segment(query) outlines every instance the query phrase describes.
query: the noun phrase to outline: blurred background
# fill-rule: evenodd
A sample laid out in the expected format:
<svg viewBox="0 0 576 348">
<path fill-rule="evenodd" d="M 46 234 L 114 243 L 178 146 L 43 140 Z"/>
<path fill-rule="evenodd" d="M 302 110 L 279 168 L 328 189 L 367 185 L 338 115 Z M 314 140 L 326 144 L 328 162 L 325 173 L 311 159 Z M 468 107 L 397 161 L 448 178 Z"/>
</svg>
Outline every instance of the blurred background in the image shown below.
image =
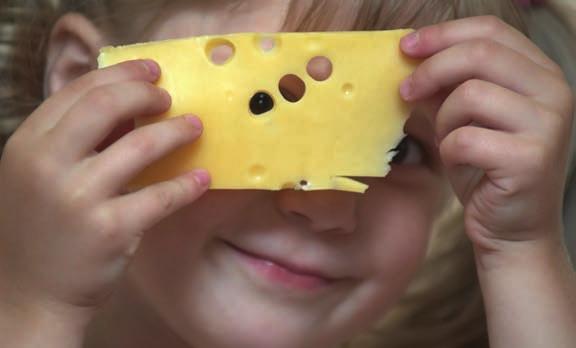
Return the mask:
<svg viewBox="0 0 576 348">
<path fill-rule="evenodd" d="M 572 87 L 573 91 L 576 91 L 576 0 L 546 0 L 548 1 L 537 1 L 547 6 L 532 6 L 527 8 L 527 19 L 532 39 L 552 58 L 563 68 Z M 573 264 L 576 264 L 576 146 L 576 121 L 573 130 L 571 160 L 568 176 L 568 182 L 565 195 L 565 202 L 564 219 L 567 245 L 572 257 Z"/>
</svg>

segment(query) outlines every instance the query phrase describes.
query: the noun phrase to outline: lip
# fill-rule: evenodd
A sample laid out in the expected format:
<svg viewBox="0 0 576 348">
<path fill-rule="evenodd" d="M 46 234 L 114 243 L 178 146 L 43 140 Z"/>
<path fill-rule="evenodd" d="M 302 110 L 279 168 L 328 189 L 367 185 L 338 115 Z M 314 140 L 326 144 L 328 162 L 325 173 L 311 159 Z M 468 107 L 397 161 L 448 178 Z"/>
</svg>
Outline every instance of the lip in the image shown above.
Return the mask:
<svg viewBox="0 0 576 348">
<path fill-rule="evenodd" d="M 272 283 L 284 286 L 293 289 L 304 291 L 313 291 L 325 288 L 336 282 L 340 279 L 327 276 L 321 271 L 309 267 L 305 267 L 288 262 L 279 260 L 275 258 L 248 251 L 226 241 L 222 242 L 230 248 L 237 257 L 239 262 L 249 269 L 250 273 L 254 273 L 259 277 L 263 278 Z"/>
</svg>

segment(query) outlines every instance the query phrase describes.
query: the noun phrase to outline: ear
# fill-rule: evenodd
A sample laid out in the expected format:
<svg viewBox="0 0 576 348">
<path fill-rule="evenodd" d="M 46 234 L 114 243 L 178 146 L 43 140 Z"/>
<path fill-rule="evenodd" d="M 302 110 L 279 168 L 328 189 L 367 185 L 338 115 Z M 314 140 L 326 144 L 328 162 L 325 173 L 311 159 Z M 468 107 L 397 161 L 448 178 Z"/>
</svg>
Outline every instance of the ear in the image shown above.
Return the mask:
<svg viewBox="0 0 576 348">
<path fill-rule="evenodd" d="M 70 82 L 92 70 L 97 68 L 97 58 L 99 51 L 106 43 L 102 34 L 87 18 L 79 14 L 73 13 L 68 13 L 61 17 L 54 26 L 51 33 L 47 49 L 47 58 L 44 82 L 44 95 L 47 97 L 57 92 Z"/>
</svg>

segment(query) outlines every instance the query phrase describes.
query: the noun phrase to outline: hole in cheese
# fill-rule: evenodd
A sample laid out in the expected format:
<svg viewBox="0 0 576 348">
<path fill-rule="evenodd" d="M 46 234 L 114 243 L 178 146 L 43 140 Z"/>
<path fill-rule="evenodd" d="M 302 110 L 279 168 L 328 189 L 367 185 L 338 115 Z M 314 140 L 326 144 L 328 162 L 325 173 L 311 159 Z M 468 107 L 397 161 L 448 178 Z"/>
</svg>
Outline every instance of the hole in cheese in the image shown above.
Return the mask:
<svg viewBox="0 0 576 348">
<path fill-rule="evenodd" d="M 288 101 L 292 103 L 296 103 L 302 99 L 306 91 L 306 86 L 303 80 L 299 77 L 293 74 L 288 74 L 290 75 L 286 75 L 280 80 L 279 87 L 280 92 L 284 98 Z"/>
<path fill-rule="evenodd" d="M 260 48 L 265 52 L 269 52 L 275 49 L 276 47 L 276 41 L 274 38 L 270 37 L 265 37 L 260 40 Z"/>
<path fill-rule="evenodd" d="M 332 76 L 333 70 L 333 66 L 331 60 L 326 57 L 322 56 L 313 57 L 309 62 L 307 66 L 307 71 L 310 76 L 315 80 L 320 82 L 328 79 Z"/>
<path fill-rule="evenodd" d="M 216 65 L 223 65 L 230 61 L 233 57 L 235 53 L 235 47 L 230 41 L 222 39 L 216 39 L 209 42 L 206 48 L 207 50 L 207 55 L 212 63 Z"/>
<path fill-rule="evenodd" d="M 260 115 L 266 113 L 270 111 L 274 108 L 274 101 L 272 97 L 266 92 L 258 92 L 251 98 L 249 106 L 251 112 L 255 115 Z"/>
</svg>

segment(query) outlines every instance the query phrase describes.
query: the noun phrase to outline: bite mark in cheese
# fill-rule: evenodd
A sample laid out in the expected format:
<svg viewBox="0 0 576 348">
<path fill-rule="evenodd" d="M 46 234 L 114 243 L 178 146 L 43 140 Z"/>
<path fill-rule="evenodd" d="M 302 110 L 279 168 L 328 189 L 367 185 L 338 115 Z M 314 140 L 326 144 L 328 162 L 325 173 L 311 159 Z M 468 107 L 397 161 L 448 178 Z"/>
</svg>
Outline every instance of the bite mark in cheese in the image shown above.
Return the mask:
<svg viewBox="0 0 576 348">
<path fill-rule="evenodd" d="M 184 114 L 197 114 L 204 122 L 204 133 L 196 143 L 181 148 L 144 170 L 131 184 L 132 189 L 169 179 L 195 168 L 207 168 L 212 176 L 212 189 L 257 189 L 272 190 L 291 189 L 365 192 L 367 186 L 352 177 L 385 177 L 389 171 L 394 149 L 404 136 L 403 128 L 411 109 L 401 98 L 398 91 L 400 82 L 414 70 L 415 63 L 401 54 L 398 41 L 411 30 L 388 31 L 317 33 L 238 34 L 170 40 L 102 49 L 98 62 L 101 68 L 128 60 L 149 58 L 158 62 L 162 69 L 162 76 L 157 84 L 171 93 L 173 104 L 168 112 L 155 118 L 137 121 L 137 127 Z M 304 83 L 305 89 L 299 101 L 288 101 L 279 88 L 279 82 L 287 75 L 294 75 Z M 322 82 L 307 72 L 308 63 L 316 57 L 326 57 L 331 64 L 330 76 Z M 229 49 L 228 56 L 214 63 L 213 49 L 224 46 Z M 255 102 L 272 102 L 268 112 L 254 113 L 251 109 Z M 258 93 L 266 94 L 270 100 L 260 95 L 261 100 L 253 100 Z"/>
</svg>

